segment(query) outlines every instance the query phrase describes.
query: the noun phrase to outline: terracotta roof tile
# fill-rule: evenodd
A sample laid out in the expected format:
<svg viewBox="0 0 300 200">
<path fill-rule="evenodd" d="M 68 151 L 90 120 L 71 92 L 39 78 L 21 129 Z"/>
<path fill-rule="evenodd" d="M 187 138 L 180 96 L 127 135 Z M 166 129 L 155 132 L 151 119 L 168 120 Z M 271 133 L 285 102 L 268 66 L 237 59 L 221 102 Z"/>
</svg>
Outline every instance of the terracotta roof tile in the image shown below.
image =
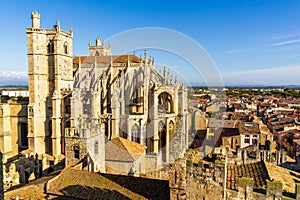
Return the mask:
<svg viewBox="0 0 300 200">
<path fill-rule="evenodd" d="M 229 165 L 227 168 L 227 188 L 237 190 L 238 188 L 238 183 L 239 177 L 243 177 L 252 178 L 254 179 L 254 188 L 257 189 L 265 189 L 266 187 L 266 179 L 268 178 L 268 174 L 265 166 L 263 162 L 257 162 L 253 163 L 240 165 Z"/>
<path fill-rule="evenodd" d="M 75 56 L 73 59 L 73 63 L 75 64 L 79 64 L 79 59 L 81 64 L 86 63 L 94 64 L 96 58 L 97 62 L 98 63 L 110 63 L 112 58 L 113 63 L 127 63 L 129 57 L 129 61 L 132 63 L 137 63 L 144 62 L 142 59 L 134 55 L 114 55 L 112 56 Z"/>
</svg>

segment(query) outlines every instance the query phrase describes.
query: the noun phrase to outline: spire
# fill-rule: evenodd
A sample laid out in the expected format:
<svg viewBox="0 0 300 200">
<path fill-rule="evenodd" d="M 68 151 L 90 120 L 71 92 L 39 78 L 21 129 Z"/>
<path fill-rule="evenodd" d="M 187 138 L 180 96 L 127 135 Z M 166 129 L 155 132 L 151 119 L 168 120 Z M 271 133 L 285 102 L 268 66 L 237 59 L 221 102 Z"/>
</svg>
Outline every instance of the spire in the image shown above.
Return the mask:
<svg viewBox="0 0 300 200">
<path fill-rule="evenodd" d="M 170 69 L 168 69 L 167 80 L 167 84 L 170 84 L 171 79 L 170 76 Z"/>
<path fill-rule="evenodd" d="M 147 50 L 145 48 L 144 53 L 144 60 L 146 63 L 147 57 Z"/>
<path fill-rule="evenodd" d="M 60 20 L 58 20 L 57 23 L 57 29 L 60 30 Z"/>
<path fill-rule="evenodd" d="M 40 28 L 40 14 L 39 13 L 35 11 L 36 12 L 33 12 L 31 13 L 32 25 L 33 28 Z"/>
<path fill-rule="evenodd" d="M 153 55 L 151 62 L 152 65 L 154 65 L 154 57 Z"/>
<path fill-rule="evenodd" d="M 96 38 L 96 46 L 100 46 L 101 45 L 101 41 L 100 38 Z"/>
<path fill-rule="evenodd" d="M 164 65 L 163 72 L 163 77 L 165 83 L 166 80 L 166 67 Z"/>
</svg>

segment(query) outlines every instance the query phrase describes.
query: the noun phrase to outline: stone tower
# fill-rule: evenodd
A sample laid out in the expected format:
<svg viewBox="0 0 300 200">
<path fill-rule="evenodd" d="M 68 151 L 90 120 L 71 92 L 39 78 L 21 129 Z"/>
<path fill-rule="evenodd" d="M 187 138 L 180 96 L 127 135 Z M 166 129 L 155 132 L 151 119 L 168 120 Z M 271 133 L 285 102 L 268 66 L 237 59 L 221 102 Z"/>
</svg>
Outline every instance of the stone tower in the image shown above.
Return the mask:
<svg viewBox="0 0 300 200">
<path fill-rule="evenodd" d="M 111 50 L 111 46 L 109 45 L 110 46 L 105 46 L 104 41 L 104 40 L 99 39 L 101 38 L 96 38 L 96 42 L 95 46 L 92 46 L 90 42 L 89 43 L 88 45 L 89 49 L 89 55 L 92 56 L 108 56 L 112 55 Z"/>
<path fill-rule="evenodd" d="M 72 29 L 65 31 L 61 29 L 59 21 L 57 23 L 54 27 L 50 29 L 40 28 L 40 14 L 36 12 L 32 12 L 31 16 L 32 22 L 32 27 L 26 29 L 28 53 L 28 70 L 29 90 L 28 123 L 28 136 L 29 148 L 38 154 L 47 153 L 54 155 L 58 155 L 62 153 L 63 145 L 62 138 L 63 134 L 62 134 L 67 122 L 66 117 L 68 110 L 66 107 L 66 99 L 70 95 L 73 83 L 72 45 L 73 37 Z"/>
</svg>

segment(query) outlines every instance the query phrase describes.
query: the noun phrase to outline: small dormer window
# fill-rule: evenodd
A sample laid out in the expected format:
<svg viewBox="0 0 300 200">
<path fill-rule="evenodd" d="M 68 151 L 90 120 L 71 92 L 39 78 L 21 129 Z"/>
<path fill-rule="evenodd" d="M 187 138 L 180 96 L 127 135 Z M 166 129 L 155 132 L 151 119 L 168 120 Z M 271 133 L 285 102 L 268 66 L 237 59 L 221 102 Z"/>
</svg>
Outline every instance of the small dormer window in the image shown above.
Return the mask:
<svg viewBox="0 0 300 200">
<path fill-rule="evenodd" d="M 68 46 L 67 42 L 65 42 L 63 47 L 64 51 L 64 54 L 68 54 Z"/>
</svg>

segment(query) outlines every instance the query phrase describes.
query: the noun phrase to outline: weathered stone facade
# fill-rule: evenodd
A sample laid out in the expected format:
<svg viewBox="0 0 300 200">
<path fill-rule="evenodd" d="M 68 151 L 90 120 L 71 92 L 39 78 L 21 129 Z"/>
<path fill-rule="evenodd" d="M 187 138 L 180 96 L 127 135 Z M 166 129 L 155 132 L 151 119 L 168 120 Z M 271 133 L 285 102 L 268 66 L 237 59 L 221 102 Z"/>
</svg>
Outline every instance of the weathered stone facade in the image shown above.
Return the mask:
<svg viewBox="0 0 300 200">
<path fill-rule="evenodd" d="M 31 16 L 32 20 L 32 27 L 26 29 L 28 53 L 28 78 L 29 82 L 28 129 L 29 148 L 38 154 L 47 153 L 57 155 L 61 154 L 64 148 L 63 143 L 63 131 L 67 123 L 69 111 L 64 104 L 68 97 L 68 92 L 72 85 L 73 84 L 72 47 L 73 36 L 72 29 L 68 32 L 61 29 L 59 21 L 52 29 L 40 28 L 40 14 L 33 12 Z"/>
<path fill-rule="evenodd" d="M 5 163 L 9 160 L 17 156 L 19 152 L 23 149 L 28 149 L 27 132 L 27 102 L 20 102 L 17 97 L 15 98 L 9 99 L 6 101 L 1 101 L 0 104 L 0 150 L 3 155 L 3 163 Z"/>
<path fill-rule="evenodd" d="M 0 198 L 1 200 L 4 199 L 4 193 L 3 178 L 3 169 L 2 154 L 0 150 Z"/>
<path fill-rule="evenodd" d="M 41 154 L 45 153 L 55 156 L 62 154 L 66 154 L 66 165 L 72 165 L 83 158 L 83 154 L 88 153 L 90 169 L 104 171 L 105 155 L 104 143 L 115 137 L 121 137 L 147 146 L 147 153 L 155 163 L 148 166 L 154 166 L 153 170 L 182 156 L 188 147 L 188 132 L 189 126 L 188 115 L 187 87 L 176 80 L 172 80 L 170 71 L 164 70 L 161 75 L 155 68 L 153 57 L 148 58 L 145 50 L 144 58 L 133 55 L 113 55 L 110 46 L 106 46 L 103 40 L 97 39 L 94 47 L 89 41 L 89 56 L 83 56 L 73 57 L 72 52 L 73 29 L 67 31 L 61 30 L 59 21 L 52 29 L 40 28 L 40 14 L 32 12 L 32 27 L 26 29 L 28 49 L 29 96 L 28 115 L 28 137 L 29 147 L 35 153 Z"/>
</svg>

